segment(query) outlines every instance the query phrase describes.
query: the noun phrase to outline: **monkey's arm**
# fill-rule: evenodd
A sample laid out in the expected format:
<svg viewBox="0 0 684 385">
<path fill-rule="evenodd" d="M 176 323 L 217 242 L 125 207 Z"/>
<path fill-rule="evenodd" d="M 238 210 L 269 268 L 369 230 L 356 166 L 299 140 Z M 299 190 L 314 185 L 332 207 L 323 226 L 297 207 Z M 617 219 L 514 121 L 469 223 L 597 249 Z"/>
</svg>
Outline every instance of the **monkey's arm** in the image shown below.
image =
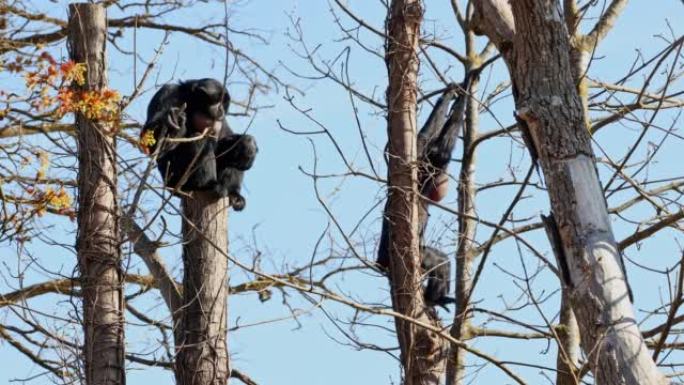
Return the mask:
<svg viewBox="0 0 684 385">
<path fill-rule="evenodd" d="M 163 138 L 168 137 L 180 137 L 185 136 L 186 132 L 185 126 L 186 118 L 184 104 L 179 91 L 179 86 L 175 84 L 166 84 L 159 89 L 151 99 L 147 109 L 147 119 L 140 133 L 141 137 L 151 130 L 154 135 L 155 143 L 147 148 L 148 152 L 154 152 Z M 176 146 L 167 143 L 164 148 L 167 150 Z M 169 149 L 165 147 L 171 146 Z"/>
<path fill-rule="evenodd" d="M 449 87 L 440 97 L 434 107 L 428 118 L 418 134 L 418 149 L 419 153 L 423 151 L 422 147 L 436 138 L 439 134 L 446 121 L 448 108 L 455 96 L 454 87 Z"/>
<path fill-rule="evenodd" d="M 422 194 L 434 201 L 439 201 L 447 195 L 448 190 L 448 177 L 446 171 L 452 155 L 459 134 L 464 122 L 465 108 L 469 93 L 469 87 L 473 76 L 469 73 L 463 83 L 453 89 L 452 94 L 460 94 L 451 107 L 448 118 L 439 128 L 439 131 L 425 142 L 419 152 L 420 167 L 419 184 Z"/>
<path fill-rule="evenodd" d="M 440 128 L 439 132 L 428 143 L 424 151 L 425 158 L 433 168 L 445 170 L 449 162 L 464 121 L 466 103 L 469 97 L 469 91 L 472 75 L 466 75 L 466 79 L 460 85 L 456 86 L 454 93 L 459 93 L 450 110 L 448 118 Z"/>
<path fill-rule="evenodd" d="M 179 107 L 184 103 L 181 99 L 179 84 L 165 84 L 154 94 L 147 108 L 146 126 L 153 122 L 163 120 L 165 115 L 169 112 L 172 107 Z"/>
</svg>

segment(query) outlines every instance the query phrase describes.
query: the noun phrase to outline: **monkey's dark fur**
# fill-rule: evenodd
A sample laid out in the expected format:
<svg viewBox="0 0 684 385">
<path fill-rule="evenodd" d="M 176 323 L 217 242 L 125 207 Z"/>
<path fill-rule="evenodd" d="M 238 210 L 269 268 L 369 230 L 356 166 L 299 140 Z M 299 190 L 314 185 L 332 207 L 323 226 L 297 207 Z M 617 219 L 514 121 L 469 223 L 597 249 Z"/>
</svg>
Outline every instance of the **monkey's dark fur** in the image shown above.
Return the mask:
<svg viewBox="0 0 684 385">
<path fill-rule="evenodd" d="M 228 196 L 234 209 L 240 211 L 245 207 L 245 200 L 241 193 L 241 186 L 245 170 L 251 168 L 258 150 L 253 136 L 233 133 L 225 119 L 225 114 L 229 107 L 230 97 L 222 83 L 214 79 L 205 79 L 183 81 L 178 84 L 166 84 L 157 91 L 150 101 L 147 112 L 147 119 L 141 134 L 152 130 L 156 143 L 149 149 L 153 152 L 158 151 L 157 165 L 166 186 L 177 192 L 208 191 L 218 198 Z"/>
<path fill-rule="evenodd" d="M 447 305 L 456 302 L 455 298 L 447 296 L 450 291 L 451 265 L 448 256 L 444 253 L 432 247 L 422 247 L 422 261 L 421 266 L 427 276 L 426 280 L 426 284 L 424 292 L 424 300 L 428 306 L 440 306 L 448 311 Z"/>
<path fill-rule="evenodd" d="M 418 180 L 420 191 L 424 198 L 420 204 L 419 227 L 421 243 L 422 243 L 424 230 L 427 224 L 427 206 L 430 201 L 439 202 L 447 193 L 447 168 L 459 133 L 463 123 L 467 94 L 473 74 L 469 74 L 461 85 L 457 87 L 449 87 L 440 97 L 426 122 L 418 134 L 419 173 Z M 424 299 L 427 306 L 440 306 L 446 309 L 446 305 L 456 302 L 454 298 L 448 296 L 450 289 L 451 266 L 448 256 L 444 253 L 434 248 L 421 245 L 420 249 L 421 267 L 425 273 L 426 279 L 426 284 L 424 288 Z M 390 265 L 388 204 L 385 205 L 381 234 L 376 263 L 382 271 L 389 272 Z"/>
</svg>

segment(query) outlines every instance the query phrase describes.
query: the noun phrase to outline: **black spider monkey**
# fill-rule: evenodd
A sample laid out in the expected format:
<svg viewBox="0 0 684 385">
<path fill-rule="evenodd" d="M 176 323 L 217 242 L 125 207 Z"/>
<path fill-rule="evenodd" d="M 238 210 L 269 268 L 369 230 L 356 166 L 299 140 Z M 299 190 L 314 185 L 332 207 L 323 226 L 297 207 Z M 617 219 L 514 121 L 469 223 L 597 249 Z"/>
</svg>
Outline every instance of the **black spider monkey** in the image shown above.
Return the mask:
<svg viewBox="0 0 684 385">
<path fill-rule="evenodd" d="M 434 248 L 422 245 L 423 234 L 427 223 L 427 206 L 429 202 L 439 202 L 446 196 L 448 189 L 448 176 L 446 171 L 463 122 L 468 91 L 474 74 L 468 73 L 463 83 L 458 86 L 450 86 L 440 97 L 423 127 L 418 134 L 417 142 L 419 159 L 418 181 L 421 194 L 429 200 L 422 200 L 419 206 L 420 212 L 419 216 L 421 267 L 426 275 L 426 285 L 424 289 L 424 299 L 427 306 L 440 306 L 448 310 L 445 305 L 456 302 L 455 298 L 448 296 L 450 289 L 451 266 L 448 256 L 444 253 Z M 387 213 L 388 207 L 386 203 L 384 211 L 380 241 L 376 263 L 382 271 L 388 272 L 390 266 L 389 239 L 389 221 Z"/>
<path fill-rule="evenodd" d="M 157 165 L 167 187 L 184 192 L 208 191 L 218 198 L 229 196 L 232 208 L 238 211 L 244 209 L 246 202 L 240 191 L 245 170 L 251 168 L 258 151 L 254 138 L 250 135 L 233 133 L 225 119 L 230 101 L 229 93 L 218 79 L 204 79 L 183 81 L 178 84 L 166 84 L 157 91 L 149 103 L 146 122 L 140 135 L 153 130 L 155 143 L 148 149 L 153 152 L 159 150 Z"/>
</svg>

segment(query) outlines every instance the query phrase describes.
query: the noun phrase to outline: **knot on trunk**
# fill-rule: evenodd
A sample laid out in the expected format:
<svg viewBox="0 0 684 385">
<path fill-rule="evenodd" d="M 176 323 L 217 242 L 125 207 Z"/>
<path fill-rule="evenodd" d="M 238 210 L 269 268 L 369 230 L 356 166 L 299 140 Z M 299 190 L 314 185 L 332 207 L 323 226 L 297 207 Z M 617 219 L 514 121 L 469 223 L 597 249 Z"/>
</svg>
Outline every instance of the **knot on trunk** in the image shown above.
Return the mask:
<svg viewBox="0 0 684 385">
<path fill-rule="evenodd" d="M 417 0 L 419 1 L 408 2 L 405 6 L 402 13 L 406 21 L 417 21 L 421 19 L 423 15 L 424 11 L 421 1 Z"/>
</svg>

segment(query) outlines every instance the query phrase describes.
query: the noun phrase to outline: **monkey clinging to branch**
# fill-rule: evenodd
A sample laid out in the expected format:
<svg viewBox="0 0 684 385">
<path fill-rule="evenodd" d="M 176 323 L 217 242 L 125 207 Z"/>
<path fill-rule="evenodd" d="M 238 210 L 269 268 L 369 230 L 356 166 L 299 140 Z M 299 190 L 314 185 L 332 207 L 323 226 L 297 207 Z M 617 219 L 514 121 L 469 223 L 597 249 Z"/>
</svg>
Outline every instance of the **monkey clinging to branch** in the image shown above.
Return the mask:
<svg viewBox="0 0 684 385">
<path fill-rule="evenodd" d="M 421 266 L 428 278 L 424 290 L 424 299 L 427 306 L 445 306 L 456 301 L 454 297 L 449 297 L 449 283 L 451 272 L 450 262 L 446 254 L 436 249 L 423 245 L 423 235 L 427 222 L 427 211 L 429 202 L 440 202 L 448 193 L 448 178 L 447 169 L 459 134 L 463 124 L 465 108 L 468 92 L 473 75 L 469 73 L 461 85 L 448 87 L 440 97 L 419 133 L 417 138 L 418 158 L 418 182 L 419 190 L 423 198 L 420 203 L 419 225 L 421 244 L 420 250 Z M 385 272 L 389 270 L 390 260 L 388 208 L 386 204 L 384 212 L 380 243 L 376 262 L 379 268 Z"/>
</svg>

